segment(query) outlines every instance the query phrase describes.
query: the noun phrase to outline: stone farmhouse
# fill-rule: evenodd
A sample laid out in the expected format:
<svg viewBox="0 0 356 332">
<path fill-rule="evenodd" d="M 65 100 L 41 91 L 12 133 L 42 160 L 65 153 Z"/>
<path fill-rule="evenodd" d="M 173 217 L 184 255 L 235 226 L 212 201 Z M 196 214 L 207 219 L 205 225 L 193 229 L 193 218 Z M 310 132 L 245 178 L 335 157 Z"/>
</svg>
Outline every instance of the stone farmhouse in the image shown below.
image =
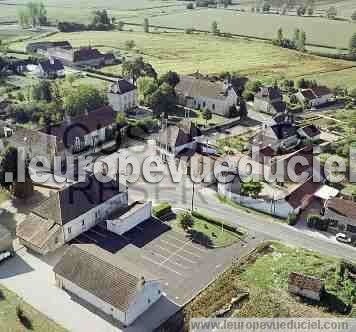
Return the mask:
<svg viewBox="0 0 356 332">
<path fill-rule="evenodd" d="M 159 300 L 162 295 L 160 283 L 158 279 L 140 268 L 140 269 L 126 259 L 118 255 L 114 255 L 94 245 L 72 245 L 53 269 L 57 286 L 64 289 L 77 296 L 109 316 L 127 326 L 131 324 L 143 313 Z"/>
<path fill-rule="evenodd" d="M 25 48 L 25 52 L 31 54 L 38 54 L 44 56 L 48 56 L 48 50 L 52 48 L 55 48 L 72 49 L 72 45 L 67 41 L 59 41 L 53 42 L 47 41 L 49 42 L 36 42 L 27 44 Z"/>
<path fill-rule="evenodd" d="M 198 76 L 181 76 L 180 81 L 175 88 L 179 104 L 194 109 L 209 110 L 213 113 L 224 116 L 228 116 L 231 107 L 236 107 L 238 100 L 238 96 L 231 84 L 226 81 L 223 82 L 219 81 L 211 81 L 205 78 L 202 78 Z"/>
<path fill-rule="evenodd" d="M 286 104 L 283 101 L 283 97 L 279 89 L 271 86 L 267 86 L 265 87 L 261 87 L 258 92 L 254 96 L 254 106 L 255 110 L 266 113 L 275 115 L 276 114 L 285 112 L 286 108 Z"/>
<path fill-rule="evenodd" d="M 107 94 L 110 106 L 117 112 L 126 112 L 132 109 L 137 107 L 138 101 L 137 88 L 133 84 L 128 81 L 124 79 L 120 79 L 110 85 Z"/>
</svg>

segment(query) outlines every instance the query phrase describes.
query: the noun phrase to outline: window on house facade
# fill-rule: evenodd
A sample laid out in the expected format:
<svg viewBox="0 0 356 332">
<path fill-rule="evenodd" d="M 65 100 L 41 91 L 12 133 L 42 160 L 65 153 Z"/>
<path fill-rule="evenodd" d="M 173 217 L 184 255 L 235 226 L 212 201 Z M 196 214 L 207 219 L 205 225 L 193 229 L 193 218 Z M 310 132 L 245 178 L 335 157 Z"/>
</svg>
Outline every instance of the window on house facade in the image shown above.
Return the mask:
<svg viewBox="0 0 356 332">
<path fill-rule="evenodd" d="M 150 298 L 148 298 L 148 304 L 152 303 L 151 302 Z"/>
<path fill-rule="evenodd" d="M 68 233 L 71 234 L 71 227 L 68 227 Z"/>
<path fill-rule="evenodd" d="M 203 107 L 206 107 L 206 102 L 204 100 L 203 105 Z"/>
<path fill-rule="evenodd" d="M 161 292 L 162 291 L 158 290 L 158 294 L 161 294 Z"/>
<path fill-rule="evenodd" d="M 215 104 L 212 104 L 212 109 L 215 110 Z"/>
<path fill-rule="evenodd" d="M 85 225 L 85 221 L 83 219 L 82 221 L 82 225 L 84 226 Z"/>
<path fill-rule="evenodd" d="M 356 235 L 356 226 L 350 225 L 351 224 L 347 225 L 347 231 L 351 233 L 355 233 Z"/>
</svg>

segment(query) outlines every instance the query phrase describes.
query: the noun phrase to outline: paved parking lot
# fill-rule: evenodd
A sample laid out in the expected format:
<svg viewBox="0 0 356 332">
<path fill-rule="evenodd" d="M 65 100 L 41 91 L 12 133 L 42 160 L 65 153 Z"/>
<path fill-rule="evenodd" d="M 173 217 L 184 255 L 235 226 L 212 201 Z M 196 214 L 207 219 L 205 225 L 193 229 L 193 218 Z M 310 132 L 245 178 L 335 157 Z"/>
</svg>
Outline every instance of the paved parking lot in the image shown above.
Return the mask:
<svg viewBox="0 0 356 332">
<path fill-rule="evenodd" d="M 243 255 L 253 248 L 261 239 L 249 239 L 238 242 L 228 248 L 211 249 L 192 242 L 184 234 L 173 229 L 169 226 L 169 222 L 163 223 L 153 218 L 145 222 L 121 236 L 112 233 L 98 225 L 75 239 L 72 243 L 93 243 L 107 250 L 116 255 L 122 255 L 127 259 L 146 270 L 160 279 L 165 293 L 169 299 L 180 305 L 187 302 L 220 273 L 235 259 Z"/>
</svg>

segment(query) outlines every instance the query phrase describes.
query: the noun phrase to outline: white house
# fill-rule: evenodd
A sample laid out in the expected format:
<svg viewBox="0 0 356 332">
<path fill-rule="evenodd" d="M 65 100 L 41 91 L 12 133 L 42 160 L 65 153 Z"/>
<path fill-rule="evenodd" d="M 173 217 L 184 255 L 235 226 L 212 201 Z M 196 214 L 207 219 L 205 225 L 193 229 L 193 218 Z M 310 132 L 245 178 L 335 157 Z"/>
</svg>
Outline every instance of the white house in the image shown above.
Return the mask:
<svg viewBox="0 0 356 332">
<path fill-rule="evenodd" d="M 140 224 L 142 222 L 151 218 L 152 202 L 144 202 L 136 201 L 127 208 L 122 211 L 115 212 L 114 214 L 110 215 L 106 221 L 107 226 L 107 230 L 108 230 L 119 235 L 121 235 Z"/>
<path fill-rule="evenodd" d="M 137 88 L 132 84 L 128 81 L 124 79 L 121 79 L 110 85 L 107 94 L 110 106 L 117 112 L 125 112 L 138 106 L 138 101 Z"/>
<path fill-rule="evenodd" d="M 316 107 L 321 106 L 329 102 L 334 96 L 330 89 L 324 86 L 320 86 L 316 87 L 307 89 L 302 89 L 295 94 L 294 95 L 295 97 L 298 101 L 311 107 Z"/>
<path fill-rule="evenodd" d="M 65 70 L 63 65 L 61 61 L 58 60 L 53 58 L 49 58 L 48 60 L 43 60 L 39 61 L 37 68 L 37 75 L 41 78 L 47 78 L 45 79 L 52 78 L 63 78 L 65 75 Z"/>
<path fill-rule="evenodd" d="M 173 158 L 180 154 L 184 150 L 190 150 L 194 151 L 196 148 L 198 143 L 195 139 L 201 135 L 200 129 L 195 126 L 192 122 L 187 119 L 180 121 L 177 125 L 166 126 L 161 129 L 157 138 L 156 143 L 157 147 L 162 159 Z"/>
<path fill-rule="evenodd" d="M 178 103 L 193 109 L 209 110 L 214 113 L 224 116 L 228 116 L 230 108 L 237 105 L 238 101 L 238 96 L 231 84 L 226 81 L 223 82 L 219 81 L 211 81 L 207 79 L 193 76 L 181 76 L 180 81 L 175 88 L 178 99 Z"/>
<path fill-rule="evenodd" d="M 134 265 L 119 255 L 114 255 L 94 245 L 71 245 L 62 258 L 53 269 L 57 286 L 66 290 L 108 315 L 112 317 L 126 326 L 131 324 L 144 312 L 162 296 L 160 282 L 153 276 Z"/>
<path fill-rule="evenodd" d="M 32 250 L 43 255 L 53 251 L 99 223 L 106 221 L 106 218 L 115 211 L 127 208 L 128 204 L 128 195 L 125 187 L 111 178 L 103 175 L 93 174 L 86 177 L 85 182 L 78 182 L 63 189 L 53 194 L 47 199 L 41 202 L 37 207 L 33 208 L 25 220 L 16 228 L 16 234 L 22 244 Z M 102 176 L 105 182 L 99 181 Z"/>
<path fill-rule="evenodd" d="M 286 109 L 286 105 L 283 101 L 283 97 L 279 89 L 271 86 L 261 87 L 258 91 L 254 96 L 254 106 L 255 110 L 266 113 L 272 114 L 283 113 Z"/>
</svg>

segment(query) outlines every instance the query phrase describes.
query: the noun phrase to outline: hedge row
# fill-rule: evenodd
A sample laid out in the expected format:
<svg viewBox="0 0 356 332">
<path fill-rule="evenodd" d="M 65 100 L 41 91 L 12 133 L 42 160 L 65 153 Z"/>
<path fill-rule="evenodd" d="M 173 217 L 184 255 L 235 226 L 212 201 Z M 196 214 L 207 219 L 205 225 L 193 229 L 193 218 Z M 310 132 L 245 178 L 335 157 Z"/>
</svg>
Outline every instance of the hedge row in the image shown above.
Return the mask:
<svg viewBox="0 0 356 332">
<path fill-rule="evenodd" d="M 163 216 L 172 212 L 170 204 L 166 202 L 162 202 L 154 206 L 152 210 L 153 215 L 157 218 L 159 218 Z"/>
<path fill-rule="evenodd" d="M 193 211 L 192 214 L 195 217 L 199 219 L 201 219 L 218 226 L 221 227 L 223 227 L 228 230 L 232 232 L 236 233 L 242 236 L 244 233 L 240 231 L 237 227 L 224 223 L 223 222 L 210 217 L 195 211 Z"/>
</svg>

